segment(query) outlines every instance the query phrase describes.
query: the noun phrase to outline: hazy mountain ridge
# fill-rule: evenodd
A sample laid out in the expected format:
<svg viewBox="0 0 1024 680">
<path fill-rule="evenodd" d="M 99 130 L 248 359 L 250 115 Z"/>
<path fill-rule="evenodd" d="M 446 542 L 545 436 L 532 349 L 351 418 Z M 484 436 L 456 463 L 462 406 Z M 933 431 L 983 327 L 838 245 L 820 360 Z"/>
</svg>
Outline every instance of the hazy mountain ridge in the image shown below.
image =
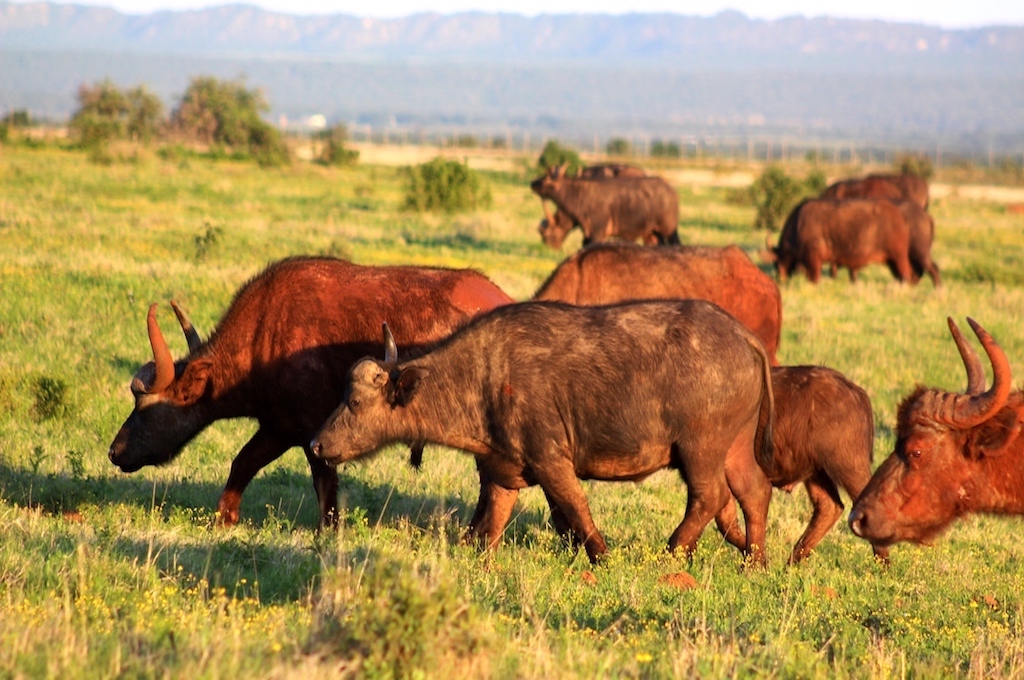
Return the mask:
<svg viewBox="0 0 1024 680">
<path fill-rule="evenodd" d="M 709 17 L 663 14 L 600 15 L 588 14 L 526 16 L 498 13 L 469 12 L 446 15 L 427 13 L 392 19 L 366 19 L 348 15 L 300 16 L 273 12 L 246 5 L 227 5 L 196 11 L 168 11 L 136 15 L 100 7 L 39 2 L 23 4 L 0 2 L 0 43 L 5 49 L 100 50 L 213 54 L 264 54 L 383 58 L 459 58 L 509 62 L 555 59 L 641 62 L 665 64 L 673 58 L 715 53 L 788 56 L 813 55 L 980 55 L 1024 61 L 1024 26 L 1000 26 L 955 30 L 920 24 L 794 16 L 771 21 L 752 19 L 732 10 Z"/>
</svg>

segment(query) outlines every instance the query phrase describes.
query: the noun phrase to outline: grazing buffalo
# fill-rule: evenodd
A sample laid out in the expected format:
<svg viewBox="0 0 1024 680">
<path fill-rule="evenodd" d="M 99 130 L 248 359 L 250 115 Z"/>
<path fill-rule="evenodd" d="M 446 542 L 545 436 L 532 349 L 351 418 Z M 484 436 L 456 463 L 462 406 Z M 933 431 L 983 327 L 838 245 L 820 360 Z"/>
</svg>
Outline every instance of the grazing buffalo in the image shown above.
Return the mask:
<svg viewBox="0 0 1024 680">
<path fill-rule="evenodd" d="M 807 557 L 842 514 L 843 505 L 838 490 L 841 486 L 855 502 L 870 479 L 874 436 L 874 422 L 870 399 L 865 391 L 837 371 L 825 367 L 795 366 L 772 368 L 772 386 L 776 409 L 773 430 L 774 453 L 771 466 L 765 466 L 766 475 L 775 487 L 790 491 L 798 484 L 803 483 L 811 502 L 813 513 L 808 526 L 793 548 L 789 562 L 794 565 Z M 734 504 L 729 502 L 716 518 L 719 528 L 730 543 L 741 547 L 744 538 L 738 527 Z M 875 556 L 884 562 L 888 557 L 888 548 L 874 545 Z"/>
<path fill-rule="evenodd" d="M 382 361 L 366 358 L 352 367 L 345 399 L 310 446 L 314 454 L 334 464 L 354 459 L 396 442 L 443 444 L 475 454 L 481 480 L 481 494 L 468 536 L 495 547 L 510 517 L 519 489 L 538 483 L 557 514 L 556 525 L 571 529 L 593 562 L 606 553 L 606 544 L 593 521 L 579 479 L 638 481 L 665 467 L 679 470 L 689 489 L 684 518 L 669 540 L 669 548 L 692 552 L 704 527 L 735 494 L 743 510 L 747 531 L 744 551 L 755 564 L 764 562 L 764 538 L 771 487 L 754 456 L 771 458 L 773 405 L 768 357 L 757 338 L 719 308 L 703 300 L 633 302 L 595 308 L 534 301 L 503 307 L 473 322 L 421 357 L 398 363 L 393 346 Z"/>
<path fill-rule="evenodd" d="M 934 286 L 939 287 L 941 283 L 938 267 L 931 258 L 931 248 L 934 238 L 934 221 L 931 215 L 916 203 L 908 200 L 894 202 L 899 209 L 909 229 L 910 234 L 909 257 L 913 272 L 913 282 L 918 281 L 925 272 L 929 275 Z"/>
<path fill-rule="evenodd" d="M 781 233 L 776 247 L 769 246 L 763 258 L 774 263 L 780 280 L 786 280 L 797 268 L 803 268 L 812 282 L 817 283 L 820 279 L 822 264 L 830 263 L 833 277 L 839 266 L 848 267 L 851 281 L 855 281 L 858 270 L 871 263 L 885 263 L 900 281 L 913 282 L 913 270 L 909 259 L 910 243 L 910 230 L 900 211 L 891 201 L 882 199 L 854 199 L 841 201 L 820 199 L 810 199 L 799 204 L 789 215 Z"/>
<path fill-rule="evenodd" d="M 681 246 L 646 248 L 635 244 L 615 242 L 588 246 L 562 262 L 534 295 L 534 300 L 554 300 L 579 305 L 595 305 L 642 299 L 703 299 L 716 304 L 731 314 L 762 341 L 773 365 L 777 365 L 776 355 L 780 339 L 782 316 L 782 302 L 778 287 L 772 279 L 758 268 L 742 250 L 735 246 L 721 248 Z"/>
<path fill-rule="evenodd" d="M 927 209 L 929 201 L 929 188 L 926 180 L 913 174 L 874 174 L 861 178 L 854 178 L 838 181 L 829 186 L 819 197 L 823 199 L 843 200 L 855 198 L 882 198 L 896 200 L 908 200 L 914 202 L 923 209 Z"/>
<path fill-rule="evenodd" d="M 545 242 L 555 248 L 560 248 L 568 231 L 578 224 L 584 233 L 584 244 L 616 238 L 631 240 L 642 239 L 646 242 L 678 244 L 678 196 L 669 184 L 659 177 L 622 176 L 592 179 L 566 176 L 564 167 L 555 167 L 543 176 L 531 183 L 531 189 L 541 197 L 546 219 L 541 224 L 541 234 Z M 557 223 L 549 212 L 544 199 L 553 201 L 562 215 Z"/>
<path fill-rule="evenodd" d="M 193 437 L 214 421 L 227 418 L 253 418 L 260 427 L 235 458 L 217 508 L 222 524 L 237 524 L 242 493 L 258 471 L 294 446 L 304 446 L 319 502 L 321 524 L 337 520 L 337 473 L 307 449 L 310 439 L 344 395 L 344 374 L 359 357 L 382 350 L 379 327 L 386 318 L 413 351 L 435 342 L 478 313 L 513 301 L 477 271 L 412 267 L 365 267 L 330 258 L 291 258 L 273 264 L 241 288 L 210 338 L 204 343 L 174 303 L 189 346 L 189 356 L 174 362 L 156 320 L 156 304 L 149 309 L 148 328 L 154 360 L 141 368 L 130 383 L 136 405 L 111 444 L 108 458 L 126 472 L 171 461 Z"/>
<path fill-rule="evenodd" d="M 594 165 L 583 167 L 578 176 L 584 178 L 595 179 L 621 177 L 647 177 L 646 173 L 642 168 L 626 164 L 612 163 Z"/>
<path fill-rule="evenodd" d="M 895 450 L 878 468 L 852 509 L 849 520 L 853 532 L 875 544 L 888 545 L 903 541 L 928 543 L 958 518 L 973 513 L 1024 515 L 1024 437 L 1020 437 L 1024 416 L 1024 393 L 1011 388 L 1010 362 L 991 335 L 971 319 L 967 319 L 990 359 L 993 369 L 993 385 L 985 391 L 985 372 L 980 360 L 951 318 L 947 321 L 967 370 L 968 384 L 965 395 L 919 386 L 898 406 Z"/>
</svg>

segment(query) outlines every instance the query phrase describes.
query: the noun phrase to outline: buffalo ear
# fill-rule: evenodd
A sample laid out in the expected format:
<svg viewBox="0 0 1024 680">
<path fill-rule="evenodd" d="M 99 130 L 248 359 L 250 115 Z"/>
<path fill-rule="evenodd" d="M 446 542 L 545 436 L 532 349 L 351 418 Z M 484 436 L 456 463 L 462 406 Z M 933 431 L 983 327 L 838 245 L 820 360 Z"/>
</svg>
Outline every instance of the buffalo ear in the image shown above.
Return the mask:
<svg viewBox="0 0 1024 680">
<path fill-rule="evenodd" d="M 1022 424 L 1023 409 L 1005 409 L 994 417 L 977 428 L 972 432 L 968 445 L 969 456 L 973 458 L 988 457 L 992 458 L 1004 455 L 1017 440 L 1021 430 Z"/>
<path fill-rule="evenodd" d="M 209 378 L 212 365 L 212 360 L 208 358 L 193 359 L 188 362 L 182 375 L 176 382 L 174 389 L 175 396 L 185 405 L 191 405 L 198 401 L 206 391 L 209 383 Z"/>
<path fill-rule="evenodd" d="M 401 370 L 393 383 L 393 387 L 389 395 L 389 401 L 392 406 L 400 406 L 404 407 L 408 404 L 418 388 L 420 381 L 428 375 L 429 371 L 419 367 L 410 367 Z"/>
</svg>

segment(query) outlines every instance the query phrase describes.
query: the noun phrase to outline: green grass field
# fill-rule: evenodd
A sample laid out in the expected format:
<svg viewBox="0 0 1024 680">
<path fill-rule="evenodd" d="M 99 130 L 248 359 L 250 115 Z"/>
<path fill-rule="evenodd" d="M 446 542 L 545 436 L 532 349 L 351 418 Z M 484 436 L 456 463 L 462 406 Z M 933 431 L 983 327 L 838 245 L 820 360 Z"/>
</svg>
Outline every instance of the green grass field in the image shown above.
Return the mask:
<svg viewBox="0 0 1024 680">
<path fill-rule="evenodd" d="M 580 239 L 578 235 L 559 254 L 543 246 L 535 230 L 541 211 L 521 172 L 483 172 L 494 201 L 488 210 L 454 217 L 403 213 L 400 169 L 376 165 L 334 169 L 299 163 L 279 171 L 189 157 L 163 159 L 147 151 L 131 162 L 94 166 L 79 152 L 0 146 L 0 677 L 452 677 L 715 677 L 741 675 L 797 677 L 1019 677 L 1024 675 L 1024 553 L 1019 519 L 980 517 L 960 522 L 933 547 L 897 546 L 888 570 L 872 562 L 871 549 L 841 522 L 802 566 L 784 564 L 810 513 L 803 491 L 775 494 L 769 522 L 768 571 L 743 571 L 738 554 L 709 527 L 691 564 L 663 547 L 685 508 L 685 488 L 674 473 L 660 472 L 641 484 L 585 483 L 595 520 L 609 542 L 610 557 L 598 568 L 559 544 L 539 489 L 524 490 L 501 549 L 488 554 L 458 543 L 477 499 L 473 459 L 456 451 L 428 446 L 422 472 L 410 469 L 400 448 L 340 469 L 343 517 L 338 533 L 316 534 L 316 502 L 304 457 L 295 449 L 260 474 L 245 493 L 239 527 L 215 528 L 213 511 L 233 456 L 254 429 L 250 422 L 221 422 L 207 429 L 170 465 L 124 476 L 106 458 L 107 447 L 133 405 L 128 381 L 150 356 L 144 322 L 149 303 L 179 299 L 204 335 L 212 330 L 235 290 L 269 262 L 289 255 L 327 252 L 364 264 L 407 263 L 479 268 L 517 299 L 526 299 Z M 783 364 L 828 364 L 863 386 L 874 401 L 877 463 L 890 452 L 896 404 L 917 383 L 962 391 L 966 378 L 944 318 L 975 317 L 1000 341 L 1017 376 L 1024 375 L 1024 220 L 1004 206 L 949 196 L 933 203 L 943 288 L 899 286 L 882 267 L 868 269 L 854 286 L 843 275 L 814 287 L 801 277 L 784 286 Z M 738 244 L 755 258 L 765 238 L 751 229 L 754 209 L 730 203 L 728 188 L 680 186 L 682 240 L 694 244 Z M 175 356 L 186 352 L 182 335 L 167 332 Z M 696 579 L 697 588 L 679 588 L 683 571 Z M 163 306 L 165 332 L 174 320 Z"/>
</svg>

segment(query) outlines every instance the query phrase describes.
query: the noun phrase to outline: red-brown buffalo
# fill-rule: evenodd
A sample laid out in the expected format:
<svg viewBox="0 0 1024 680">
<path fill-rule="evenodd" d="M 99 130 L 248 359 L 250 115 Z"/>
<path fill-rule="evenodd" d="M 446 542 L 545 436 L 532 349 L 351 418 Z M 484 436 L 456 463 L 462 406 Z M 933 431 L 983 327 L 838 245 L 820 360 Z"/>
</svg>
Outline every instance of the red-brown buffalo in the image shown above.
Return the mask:
<svg viewBox="0 0 1024 680">
<path fill-rule="evenodd" d="M 217 508 L 222 524 L 236 524 L 243 491 L 258 471 L 295 445 L 305 448 L 319 504 L 321 524 L 337 519 L 337 472 L 309 452 L 309 441 L 343 396 L 345 371 L 359 358 L 382 350 L 379 327 L 386 318 L 413 352 L 446 337 L 456 327 L 481 312 L 513 301 L 477 271 L 412 267 L 365 267 L 330 258 L 291 258 L 273 264 L 240 289 L 211 337 L 203 343 L 183 314 L 178 316 L 190 347 L 187 358 L 174 362 L 156 320 L 156 305 L 151 306 L 147 322 L 154 361 L 142 366 L 130 384 L 136 405 L 111 444 L 108 458 L 126 472 L 171 461 L 193 437 L 214 421 L 227 418 L 253 418 L 260 426 L 236 456 Z"/>
<path fill-rule="evenodd" d="M 819 197 L 824 199 L 843 200 L 855 198 L 880 198 L 912 201 L 923 209 L 927 209 L 929 201 L 929 188 L 926 180 L 918 176 L 910 174 L 873 174 L 862 178 L 854 178 L 838 181 L 829 186 Z"/>
<path fill-rule="evenodd" d="M 772 464 L 762 466 L 773 486 L 789 491 L 802 483 L 809 496 L 813 510 L 810 522 L 792 550 L 789 562 L 794 565 L 807 557 L 842 514 L 843 504 L 839 494 L 841 487 L 855 502 L 871 477 L 874 436 L 874 422 L 870 399 L 865 391 L 837 371 L 825 367 L 797 366 L 772 368 L 772 385 L 776 408 L 773 435 L 774 450 Z M 736 522 L 735 506 L 730 502 L 717 517 L 718 527 L 730 543 L 741 547 L 744 537 Z M 874 545 L 875 556 L 884 562 L 888 557 L 888 548 Z"/>
<path fill-rule="evenodd" d="M 703 299 L 716 304 L 732 315 L 762 341 L 773 365 L 777 365 L 776 355 L 780 340 L 782 317 L 782 302 L 778 287 L 772 279 L 758 268 L 742 250 L 735 246 L 721 248 L 681 246 L 650 248 L 628 243 L 606 243 L 592 245 L 581 250 L 561 263 L 534 295 L 534 300 L 554 300 L 580 305 L 596 305 L 642 299 Z"/>
<path fill-rule="evenodd" d="M 958 518 L 973 513 L 1024 515 L 1024 437 L 1020 437 L 1024 416 L 1024 393 L 1011 387 L 1010 363 L 992 336 L 973 320 L 967 319 L 990 359 L 993 369 L 993 385 L 985 392 L 985 372 L 977 355 L 951 319 L 947 321 L 967 370 L 968 386 L 964 395 L 920 386 L 904 399 L 897 411 L 895 451 L 880 465 L 854 506 L 848 521 L 854 533 L 878 545 L 888 545 L 903 541 L 929 543 Z"/>
<path fill-rule="evenodd" d="M 900 211 L 891 201 L 882 199 L 854 199 L 841 201 L 821 199 L 805 200 L 792 211 L 785 224 L 776 247 L 769 246 L 764 258 L 775 263 L 780 280 L 786 280 L 796 269 L 804 269 L 812 282 L 817 283 L 820 279 L 822 265 L 831 264 L 833 276 L 839 266 L 848 268 L 851 281 L 856 280 L 857 270 L 873 263 L 885 263 L 900 281 L 913 282 L 913 269 L 910 262 L 910 230 Z"/>
<path fill-rule="evenodd" d="M 614 238 L 662 243 L 678 244 L 678 194 L 660 177 L 621 176 L 605 178 L 566 177 L 564 167 L 556 167 L 530 184 L 531 189 L 541 197 L 546 218 L 541 224 L 541 236 L 550 247 L 560 248 L 568 232 L 577 225 L 583 230 L 584 245 Z M 561 214 L 557 221 L 549 212 L 544 199 L 553 201 Z"/>
<path fill-rule="evenodd" d="M 701 300 L 661 300 L 592 307 L 533 301 L 502 307 L 476 320 L 421 357 L 399 363 L 392 345 L 382 361 L 366 358 L 352 367 L 345 399 L 311 445 L 313 453 L 334 464 L 365 456 L 395 442 L 442 444 L 475 454 L 481 480 L 481 495 L 468 536 L 496 546 L 511 515 L 519 489 L 539 483 L 551 505 L 583 545 L 592 562 L 607 552 L 605 542 L 594 523 L 579 479 L 638 481 L 663 468 L 677 469 L 689 487 L 684 518 L 671 537 L 668 546 L 692 552 L 704 527 L 735 494 L 743 510 L 747 532 L 744 551 L 754 562 L 763 563 L 765 527 L 771 488 L 754 456 L 771 457 L 773 411 L 769 360 L 759 340 L 720 308 Z"/>
</svg>

